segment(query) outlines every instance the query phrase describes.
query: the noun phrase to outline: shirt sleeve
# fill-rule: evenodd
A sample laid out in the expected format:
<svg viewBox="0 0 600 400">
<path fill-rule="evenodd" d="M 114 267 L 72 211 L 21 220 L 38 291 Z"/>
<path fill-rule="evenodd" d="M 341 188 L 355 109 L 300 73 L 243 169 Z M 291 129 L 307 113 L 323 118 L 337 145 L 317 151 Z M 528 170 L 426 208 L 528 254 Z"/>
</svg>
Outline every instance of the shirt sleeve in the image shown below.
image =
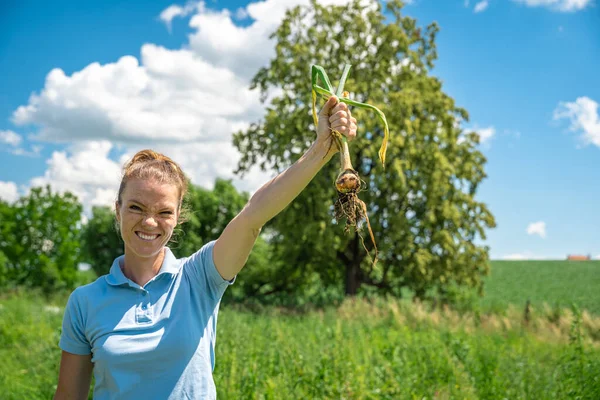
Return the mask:
<svg viewBox="0 0 600 400">
<path fill-rule="evenodd" d="M 91 346 L 85 335 L 85 327 L 84 322 L 85 320 L 79 298 L 79 294 L 77 288 L 70 296 L 65 309 L 62 326 L 62 331 L 59 346 L 62 350 L 73 354 L 82 355 L 86 355 L 91 354 Z"/>
<path fill-rule="evenodd" d="M 229 285 L 232 285 L 235 281 L 236 277 L 229 281 L 223 278 L 216 269 L 213 258 L 213 251 L 216 241 L 212 241 L 202 246 L 202 248 L 191 256 L 185 266 L 192 278 L 200 287 L 205 288 L 210 296 L 216 300 L 220 299 Z"/>
</svg>

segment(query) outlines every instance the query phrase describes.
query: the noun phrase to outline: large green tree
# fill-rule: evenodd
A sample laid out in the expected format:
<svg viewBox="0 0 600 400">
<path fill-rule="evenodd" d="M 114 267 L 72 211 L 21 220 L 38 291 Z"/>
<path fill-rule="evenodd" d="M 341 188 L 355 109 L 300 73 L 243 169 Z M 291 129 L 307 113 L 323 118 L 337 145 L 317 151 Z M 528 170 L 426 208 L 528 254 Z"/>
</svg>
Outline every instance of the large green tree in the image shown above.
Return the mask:
<svg viewBox="0 0 600 400">
<path fill-rule="evenodd" d="M 0 199 L 0 288 L 7 286 L 10 282 L 9 260 L 5 253 L 15 246 L 14 238 L 15 220 L 15 208 L 8 203 Z"/>
<path fill-rule="evenodd" d="M 274 88 L 280 90 L 268 103 L 265 118 L 234 136 L 234 143 L 242 155 L 237 171 L 242 174 L 258 162 L 264 168 L 281 169 L 293 163 L 308 147 L 316 135 L 311 122 L 310 64 L 322 65 L 334 81 L 340 77 L 344 62 L 353 65 L 346 87 L 353 99 L 375 105 L 387 115 L 391 134 L 385 171 L 378 163 L 377 154 L 383 135 L 378 119 L 367 111 L 355 109 L 352 114 L 359 120 L 358 137 L 350 146 L 353 164 L 368 186 L 359 196 L 366 202 L 377 243 L 380 262 L 373 268 L 358 234 L 344 235 L 342 224 L 336 225 L 332 220 L 333 201 L 337 198 L 332 184 L 339 168 L 335 161 L 324 168 L 302 194 L 269 225 L 278 233 L 271 238 L 275 253 L 297 279 L 281 285 L 282 290 L 290 290 L 316 273 L 326 285 L 344 283 L 345 293 L 349 296 L 370 288 L 400 296 L 402 287 L 412 289 L 418 297 L 425 297 L 431 288 L 443 297 L 451 286 L 464 285 L 481 289 L 483 276 L 489 269 L 488 248 L 477 244 L 477 239 L 485 239 L 485 229 L 495 226 L 494 218 L 486 206 L 475 198 L 478 187 L 486 176 L 484 169 L 485 158 L 478 149 L 479 137 L 474 133 L 464 132 L 460 124 L 469 119 L 466 110 L 457 106 L 452 98 L 442 91 L 442 82 L 431 73 L 437 56 L 435 42 L 438 26 L 434 23 L 421 30 L 415 20 L 402 14 L 402 1 L 388 0 L 385 11 L 378 1 L 355 1 L 347 6 L 323 7 L 313 0 L 309 6 L 293 8 L 273 35 L 276 41 L 276 56 L 253 78 L 252 87 L 260 89 L 265 102 Z M 373 253 L 372 245 L 363 231 L 367 248 Z"/>
<path fill-rule="evenodd" d="M 49 186 L 33 188 L 29 194 L 20 198 L 12 207 L 12 212 L 8 212 L 5 206 L 0 207 L 4 209 L 1 216 L 10 216 L 3 223 L 12 228 L 7 232 L 2 228 L 3 235 L 11 235 L 2 239 L 1 250 L 5 256 L 5 275 L 3 280 L 8 284 L 21 286 L 40 287 L 47 291 L 72 287 L 76 281 L 77 269 L 80 259 L 80 223 L 82 206 L 74 195 L 68 193 L 60 194 L 52 191 Z"/>
</svg>

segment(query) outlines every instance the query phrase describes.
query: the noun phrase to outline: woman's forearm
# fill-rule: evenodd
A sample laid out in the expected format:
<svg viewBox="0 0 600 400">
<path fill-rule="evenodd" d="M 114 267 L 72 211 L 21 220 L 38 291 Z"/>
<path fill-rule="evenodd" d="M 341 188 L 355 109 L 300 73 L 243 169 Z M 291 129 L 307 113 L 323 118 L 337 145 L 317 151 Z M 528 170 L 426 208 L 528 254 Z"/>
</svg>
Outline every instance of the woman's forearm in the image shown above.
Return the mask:
<svg viewBox="0 0 600 400">
<path fill-rule="evenodd" d="M 329 148 L 328 144 L 320 142 L 315 142 L 298 161 L 261 187 L 251 198 L 242 213 L 247 221 L 249 221 L 253 229 L 259 229 L 272 218 L 278 214 L 295 199 L 314 177 L 318 172 L 331 158 L 332 154 L 327 155 Z"/>
</svg>

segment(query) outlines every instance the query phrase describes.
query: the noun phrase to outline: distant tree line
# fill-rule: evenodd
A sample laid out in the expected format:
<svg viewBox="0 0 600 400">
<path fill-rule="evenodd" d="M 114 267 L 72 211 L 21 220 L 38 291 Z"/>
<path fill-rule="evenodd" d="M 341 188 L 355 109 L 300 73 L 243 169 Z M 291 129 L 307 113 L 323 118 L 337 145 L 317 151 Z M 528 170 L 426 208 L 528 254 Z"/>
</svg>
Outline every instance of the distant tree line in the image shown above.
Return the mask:
<svg viewBox="0 0 600 400">
<path fill-rule="evenodd" d="M 12 204 L 0 200 L 0 291 L 14 287 L 39 288 L 48 293 L 64 290 L 71 290 L 79 284 L 78 267 L 80 263 L 88 263 L 98 277 L 107 274 L 115 258 L 123 254 L 123 243 L 117 228 L 113 207 L 94 206 L 88 218 L 82 218 L 83 207 L 73 194 L 54 192 L 50 186 L 35 188 Z M 274 239 L 291 233 L 273 230 L 274 220 L 265 226 L 247 263 L 233 287 L 229 289 L 224 301 L 293 306 L 332 304 L 345 298 L 343 275 L 344 265 L 335 260 L 324 260 L 316 271 L 306 267 L 305 263 L 311 248 L 302 243 L 284 251 L 274 244 Z M 190 210 L 184 223 L 177 228 L 169 245 L 177 257 L 187 257 L 207 242 L 217 238 L 231 219 L 244 207 L 250 195 L 237 191 L 230 180 L 217 179 L 212 191 L 190 183 L 190 189 L 185 201 L 186 208 Z M 412 290 L 424 283 L 406 281 L 404 288 Z M 366 286 L 363 294 L 375 294 L 380 292 Z M 338 234 L 334 228 L 323 230 L 333 236 Z M 332 276 L 327 280 L 320 278 L 324 275 Z M 474 274 L 482 269 L 473 268 Z M 337 240 L 331 236 L 328 240 Z"/>
</svg>

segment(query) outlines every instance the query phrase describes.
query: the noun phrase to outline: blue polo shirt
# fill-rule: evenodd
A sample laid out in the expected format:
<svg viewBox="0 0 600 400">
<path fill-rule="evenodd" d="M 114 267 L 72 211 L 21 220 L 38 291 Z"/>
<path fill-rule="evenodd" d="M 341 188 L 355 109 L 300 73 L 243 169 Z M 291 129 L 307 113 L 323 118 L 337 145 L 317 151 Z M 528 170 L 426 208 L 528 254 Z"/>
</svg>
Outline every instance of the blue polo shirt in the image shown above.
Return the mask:
<svg viewBox="0 0 600 400">
<path fill-rule="evenodd" d="M 92 283 L 78 288 L 70 295 L 64 315 L 63 327 L 59 345 L 63 351 L 80 355 L 92 354 L 95 381 L 94 399 L 216 399 L 216 391 L 212 375 L 215 362 L 215 347 L 217 318 L 220 301 L 225 290 L 233 281 L 224 280 L 217 271 L 213 261 L 214 240 L 188 258 L 176 259 L 169 248 L 165 248 L 165 256 L 159 273 L 143 287 L 125 277 L 121 269 L 124 256 L 115 259 L 109 274 L 101 277 Z"/>
</svg>

